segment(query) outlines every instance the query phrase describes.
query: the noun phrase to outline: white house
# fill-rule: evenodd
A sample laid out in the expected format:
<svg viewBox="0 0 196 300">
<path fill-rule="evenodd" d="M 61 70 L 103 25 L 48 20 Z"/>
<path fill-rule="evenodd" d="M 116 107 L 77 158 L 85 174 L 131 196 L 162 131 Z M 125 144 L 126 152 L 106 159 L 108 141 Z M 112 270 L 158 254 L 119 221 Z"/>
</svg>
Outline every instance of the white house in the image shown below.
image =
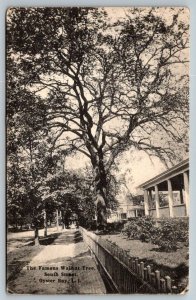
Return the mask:
<svg viewBox="0 0 196 300">
<path fill-rule="evenodd" d="M 111 211 L 108 220 L 108 222 L 112 222 L 122 220 L 126 220 L 132 217 L 136 217 L 145 215 L 144 210 L 143 196 L 140 195 L 141 199 L 140 203 L 138 204 L 135 203 L 134 199 L 135 198 L 130 196 L 126 198 L 125 202 L 119 204 L 119 205 L 116 211 Z"/>
<path fill-rule="evenodd" d="M 144 200 L 145 214 L 156 218 L 165 217 L 180 217 L 189 216 L 189 158 L 181 162 L 173 167 L 164 172 L 163 172 L 149 180 L 140 185 L 139 188 L 142 188 L 144 192 Z"/>
</svg>

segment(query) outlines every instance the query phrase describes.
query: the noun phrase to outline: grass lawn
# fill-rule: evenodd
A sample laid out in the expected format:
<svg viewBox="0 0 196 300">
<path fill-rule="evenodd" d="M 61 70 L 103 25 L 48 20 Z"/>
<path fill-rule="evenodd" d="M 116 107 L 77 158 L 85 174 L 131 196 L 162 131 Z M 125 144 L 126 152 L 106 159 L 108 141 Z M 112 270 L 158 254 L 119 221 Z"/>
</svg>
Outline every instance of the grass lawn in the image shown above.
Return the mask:
<svg viewBox="0 0 196 300">
<path fill-rule="evenodd" d="M 142 242 L 139 240 L 134 240 L 128 239 L 120 233 L 118 234 L 113 234 L 103 235 L 102 238 L 106 239 L 115 243 L 124 250 L 126 250 L 129 255 L 133 257 L 138 257 L 140 261 L 146 262 L 146 265 L 151 265 L 154 271 L 158 269 L 161 271 L 161 277 L 168 275 L 173 279 L 173 285 L 178 285 L 179 289 L 183 291 L 188 284 L 188 265 L 189 261 L 187 256 L 188 248 L 183 245 L 177 251 L 173 252 L 165 252 L 159 251 L 158 246 L 150 243 Z"/>
</svg>

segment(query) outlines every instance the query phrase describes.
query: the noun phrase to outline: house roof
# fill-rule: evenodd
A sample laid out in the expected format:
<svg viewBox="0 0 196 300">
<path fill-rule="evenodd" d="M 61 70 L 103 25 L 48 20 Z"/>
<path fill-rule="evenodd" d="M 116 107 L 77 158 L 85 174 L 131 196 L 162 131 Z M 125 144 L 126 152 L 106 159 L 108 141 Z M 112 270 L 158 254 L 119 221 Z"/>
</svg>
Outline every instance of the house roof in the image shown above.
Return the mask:
<svg viewBox="0 0 196 300">
<path fill-rule="evenodd" d="M 139 185 L 138 188 L 140 188 L 144 189 L 149 188 L 166 180 L 176 176 L 184 172 L 185 171 L 189 170 L 189 159 L 186 159 L 171 168 L 161 173 L 147 181 Z"/>
</svg>

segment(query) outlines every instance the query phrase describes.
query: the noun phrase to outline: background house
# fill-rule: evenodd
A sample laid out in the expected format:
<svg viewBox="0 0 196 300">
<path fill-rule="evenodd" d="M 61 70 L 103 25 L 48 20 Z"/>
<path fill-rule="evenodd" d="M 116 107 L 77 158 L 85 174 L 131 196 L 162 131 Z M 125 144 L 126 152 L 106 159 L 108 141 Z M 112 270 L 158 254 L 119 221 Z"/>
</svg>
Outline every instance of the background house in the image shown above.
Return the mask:
<svg viewBox="0 0 196 300">
<path fill-rule="evenodd" d="M 144 199 L 143 195 L 137 195 L 135 196 L 131 195 L 127 195 L 125 201 L 121 203 L 119 203 L 119 205 L 115 211 L 110 211 L 109 217 L 108 218 L 108 222 L 113 222 L 121 220 L 128 220 L 129 218 L 143 216 L 145 215 L 144 208 Z"/>
</svg>

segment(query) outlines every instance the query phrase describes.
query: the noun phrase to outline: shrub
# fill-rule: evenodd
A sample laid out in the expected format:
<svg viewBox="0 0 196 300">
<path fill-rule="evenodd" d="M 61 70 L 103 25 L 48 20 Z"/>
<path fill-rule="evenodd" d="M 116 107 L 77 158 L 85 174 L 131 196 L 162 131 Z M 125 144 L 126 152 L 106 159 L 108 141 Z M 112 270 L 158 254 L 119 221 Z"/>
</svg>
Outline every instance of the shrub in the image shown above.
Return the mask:
<svg viewBox="0 0 196 300">
<path fill-rule="evenodd" d="M 128 237 L 129 238 L 134 238 L 139 239 L 143 242 L 149 242 L 151 237 L 151 232 L 155 225 L 155 220 L 149 217 L 143 217 L 139 218 L 131 218 L 129 222 L 126 223 L 122 231 L 122 233 Z"/>
<path fill-rule="evenodd" d="M 187 244 L 188 244 L 189 238 L 189 219 L 187 218 L 176 218 L 172 219 L 162 219 L 160 222 L 163 227 L 163 224 L 170 224 L 170 226 L 172 226 L 174 231 L 175 231 L 176 240 L 180 241 L 178 242 L 183 242 Z"/>
<path fill-rule="evenodd" d="M 136 223 L 137 221 L 137 224 L 140 228 L 140 232 L 139 239 L 143 242 L 149 242 L 151 239 L 151 237 L 154 232 L 156 228 L 156 222 L 153 218 L 149 217 L 143 217 L 141 218 L 137 218 Z"/>
<path fill-rule="evenodd" d="M 120 232 L 123 228 L 124 226 L 127 221 L 125 220 L 120 220 L 118 221 L 117 221 L 110 223 L 107 224 L 107 230 L 111 232 L 117 232 L 115 231 Z"/>
<path fill-rule="evenodd" d="M 150 234 L 142 232 L 140 235 L 139 239 L 143 242 L 149 242 L 150 240 Z"/>
<path fill-rule="evenodd" d="M 160 250 L 168 252 L 171 251 L 176 251 L 178 247 L 179 242 L 183 242 L 186 245 L 188 245 L 188 219 L 180 219 L 175 218 L 177 219 L 163 219 L 159 221 L 159 224 L 156 231 L 152 237 L 151 239 L 153 243 L 159 246 Z"/>
<path fill-rule="evenodd" d="M 156 221 L 155 219 L 148 217 L 142 217 L 140 218 L 133 218 L 128 222 L 127 222 L 122 230 L 122 234 L 126 235 L 129 238 L 135 239 L 139 239 L 143 242 L 150 242 L 150 241 L 154 244 L 158 245 L 160 250 L 168 252 L 171 251 L 176 251 L 180 242 L 185 243 L 183 244 L 188 245 L 188 224 L 189 226 L 188 219 L 173 218 L 175 219 L 166 218 Z"/>
<path fill-rule="evenodd" d="M 96 220 L 90 220 L 80 219 L 79 221 L 79 225 L 87 229 L 88 230 L 96 230 L 97 226 L 96 224 Z"/>
<path fill-rule="evenodd" d="M 129 238 L 137 239 L 139 238 L 140 230 L 140 229 L 135 220 L 132 220 L 128 222 L 124 225 L 124 227 L 121 232 Z"/>
<path fill-rule="evenodd" d="M 165 252 L 173 251 L 177 250 L 177 239 L 176 232 L 172 226 L 169 222 L 164 222 L 166 223 L 162 223 L 161 226 L 157 227 L 157 229 L 151 239 L 154 244 L 158 245 L 161 251 L 167 251 Z"/>
</svg>

